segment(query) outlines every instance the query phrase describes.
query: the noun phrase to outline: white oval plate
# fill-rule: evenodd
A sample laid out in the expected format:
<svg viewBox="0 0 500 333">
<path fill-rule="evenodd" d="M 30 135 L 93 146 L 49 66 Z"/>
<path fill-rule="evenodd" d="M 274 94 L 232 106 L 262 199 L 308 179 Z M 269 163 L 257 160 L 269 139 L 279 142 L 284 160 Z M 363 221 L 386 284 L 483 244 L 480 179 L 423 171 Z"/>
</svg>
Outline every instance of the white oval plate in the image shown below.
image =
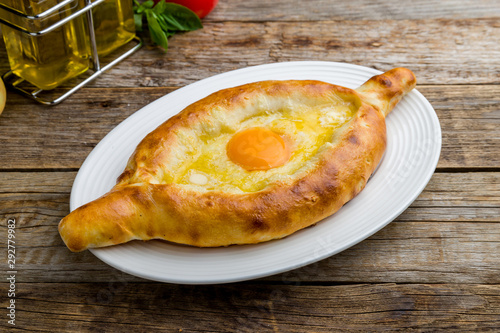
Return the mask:
<svg viewBox="0 0 500 333">
<path fill-rule="evenodd" d="M 263 277 L 294 269 L 320 260 L 340 252 L 365 239 L 388 224 L 406 209 L 418 196 L 431 178 L 437 164 L 441 147 L 441 131 L 438 119 L 432 106 L 418 91 L 414 90 L 403 99 L 387 118 L 388 145 L 383 160 L 363 191 L 336 213 L 312 227 L 304 229 L 283 239 L 254 245 L 234 246 L 223 248 L 198 248 L 173 244 L 160 241 L 136 241 L 112 247 L 91 250 L 99 259 L 120 270 L 143 278 L 170 283 L 197 284 L 226 283 Z M 372 76 L 382 72 L 373 69 L 344 63 L 311 61 L 278 63 L 245 68 L 207 78 L 179 89 L 155 101 L 133 114 L 114 129 L 100 142 L 86 159 L 78 173 L 71 192 L 70 206 L 71 210 L 97 198 L 110 190 L 125 167 L 128 159 L 141 139 L 163 122 L 190 104 L 218 90 L 256 81 L 275 79 L 315 79 L 355 89 Z"/>
</svg>

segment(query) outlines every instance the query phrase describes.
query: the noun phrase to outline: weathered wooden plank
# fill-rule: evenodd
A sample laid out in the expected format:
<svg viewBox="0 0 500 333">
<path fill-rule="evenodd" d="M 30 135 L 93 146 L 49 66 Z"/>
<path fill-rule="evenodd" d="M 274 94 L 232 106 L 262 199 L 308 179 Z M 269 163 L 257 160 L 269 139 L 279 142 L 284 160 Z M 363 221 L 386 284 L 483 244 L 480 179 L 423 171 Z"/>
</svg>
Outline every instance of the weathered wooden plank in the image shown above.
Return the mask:
<svg viewBox="0 0 500 333">
<path fill-rule="evenodd" d="M 0 323 L 4 330 L 85 332 L 90 331 L 250 332 L 417 331 L 423 332 L 446 331 L 500 331 L 500 171 L 500 133 L 499 127 L 500 37 L 500 3 L 495 0 L 472 1 L 452 0 L 401 0 L 397 4 L 372 0 L 335 1 L 331 0 L 293 1 L 223 0 L 206 20 L 204 30 L 171 37 L 169 53 L 165 54 L 147 46 L 58 107 L 45 108 L 10 93 L 8 106 L 0 118 L 0 247 L 6 248 L 6 221 L 14 217 L 17 223 L 16 328 L 7 324 L 7 317 Z M 244 283 L 213 286 L 186 286 L 154 283 L 122 273 L 104 264 L 87 251 L 75 255 L 65 248 L 57 233 L 57 223 L 68 211 L 69 192 L 77 169 L 98 141 L 122 120 L 151 101 L 177 88 L 212 75 L 247 66 L 289 60 L 320 60 L 348 62 L 384 70 L 397 66 L 407 66 L 415 71 L 419 79 L 419 89 L 435 107 L 443 129 L 443 149 L 437 173 L 417 200 L 395 221 L 373 236 L 340 254 L 294 271 Z M 8 284 L 1 282 L 0 293 L 7 296 Z M 0 41 L 0 59 L 6 60 L 5 49 Z M 7 70 L 7 61 L 1 61 L 0 72 Z M 7 307 L 8 298 L 3 297 L 0 306 Z M 5 261 L 6 251 L 2 251 L 1 259 Z"/>
<path fill-rule="evenodd" d="M 440 1 L 436 0 L 401 0 L 396 3 L 372 0 L 355 0 L 351 1 L 319 0 L 300 1 L 278 0 L 274 1 L 262 0 L 249 1 L 243 0 L 233 0 L 229 1 L 220 1 L 216 8 L 205 20 L 246 21 L 310 21 L 333 20 L 370 20 L 403 19 L 450 18 L 471 18 L 500 16 L 500 5 L 496 0 L 477 1 L 449 0 Z"/>
<path fill-rule="evenodd" d="M 0 162 L 0 168 L 14 169 L 25 168 L 79 168 L 86 157 L 99 141 L 112 129 L 126 118 L 144 106 L 171 91 L 173 88 L 162 88 L 148 89 L 146 94 L 142 89 L 87 89 L 74 95 L 62 104 L 50 108 L 36 104 L 29 100 L 14 94 L 9 94 L 8 104 L 0 118 L 0 144 L 2 155 Z"/>
<path fill-rule="evenodd" d="M 85 284 L 59 283 L 17 283 L 16 288 L 16 329 L 27 331 L 42 331 L 87 332 L 91 331 L 184 332 L 308 332 L 406 330 L 425 332 L 443 330 L 455 332 L 474 331 L 494 331 L 500 329 L 500 285 L 430 285 L 426 284 L 406 285 L 389 284 L 367 285 L 307 286 L 247 284 L 204 286 L 186 286 L 152 283 L 122 283 Z"/>
<path fill-rule="evenodd" d="M 340 283 L 345 282 L 368 283 L 396 282 L 403 283 L 499 283 L 500 245 L 499 223 L 463 223 L 411 222 L 401 223 L 396 221 L 381 232 L 357 245 L 337 255 L 316 263 L 292 271 L 260 279 L 264 281 L 274 281 L 293 284 L 316 282 Z M 28 246 L 21 245 L 17 247 L 16 267 L 18 271 L 17 279 L 22 282 L 56 282 L 60 281 L 77 282 L 132 281 L 142 281 L 142 279 L 120 272 L 101 262 L 89 252 L 71 253 L 60 242 L 56 227 L 39 226 L 35 228 L 18 229 L 17 234 L 31 235 L 20 237 L 16 244 L 28 244 Z M 30 239 L 36 239 L 37 245 L 30 245 Z M 46 244 L 38 245 L 43 239 L 48 239 Z"/>
<path fill-rule="evenodd" d="M 373 236 L 344 252 L 315 264 L 296 270 L 264 279 L 289 283 L 300 283 L 309 281 L 348 282 L 477 283 L 500 283 L 500 173 L 438 173 L 434 175 L 426 189 L 408 209 L 392 223 Z M 55 282 L 59 281 L 76 282 L 136 281 L 142 280 L 114 270 L 94 257 L 90 252 L 72 253 L 65 248 L 57 232 L 57 225 L 60 219 L 69 212 L 68 197 L 71 184 L 75 176 L 75 172 L 44 172 L 28 173 L 7 172 L 0 174 L 0 184 L 9 184 L 0 188 L 0 220 L 16 219 L 16 234 L 18 278 L 20 282 Z M 5 223 L 1 222 L 0 243 L 4 247 L 7 238 Z"/>
<path fill-rule="evenodd" d="M 500 157 L 499 153 L 500 145 L 500 98 L 497 92 L 491 92 L 487 86 L 418 86 L 417 89 L 430 101 L 438 116 L 442 130 L 442 148 L 438 168 L 490 167 L 500 167 Z"/>
<path fill-rule="evenodd" d="M 49 108 L 34 104 L 30 101 L 14 94 L 10 94 L 6 109 L 0 117 L 0 144 L 2 156 L 0 160 L 0 169 L 74 168 L 79 168 L 88 154 L 102 138 L 125 118 L 150 102 L 173 90 L 173 88 L 122 88 L 118 89 L 85 89 L 62 104 Z M 500 165 L 500 89 L 499 85 L 451 86 L 428 86 L 422 85 L 417 87 L 435 108 L 441 123 L 443 138 L 442 152 L 438 167 L 443 168 L 485 167 L 494 169 Z"/>
<path fill-rule="evenodd" d="M 346 62 L 386 70 L 400 66 L 405 66 L 415 71 L 421 84 L 485 84 L 499 82 L 500 65 L 496 59 L 500 58 L 500 45 L 497 41 L 500 34 L 500 26 L 498 18 L 484 19 L 388 20 L 356 21 L 283 22 L 206 22 L 204 29 L 174 36 L 170 41 L 169 51 L 165 54 L 155 48 L 145 47 L 91 83 L 93 87 L 113 87 L 182 86 L 213 75 L 248 66 L 287 61 L 314 60 Z M 0 72 L 8 70 L 8 62 L 1 62 Z M 0 46 L 0 60 L 6 57 L 4 48 Z"/>
</svg>

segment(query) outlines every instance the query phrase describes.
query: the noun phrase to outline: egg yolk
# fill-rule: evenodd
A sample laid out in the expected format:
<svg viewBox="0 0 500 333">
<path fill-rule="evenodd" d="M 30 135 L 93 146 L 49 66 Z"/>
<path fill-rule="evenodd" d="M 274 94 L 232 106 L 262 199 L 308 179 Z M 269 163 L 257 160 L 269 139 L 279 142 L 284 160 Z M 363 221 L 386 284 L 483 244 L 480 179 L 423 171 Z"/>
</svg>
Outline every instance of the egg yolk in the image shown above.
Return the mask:
<svg viewBox="0 0 500 333">
<path fill-rule="evenodd" d="M 254 127 L 242 131 L 235 134 L 229 141 L 226 148 L 229 159 L 240 166 L 249 171 L 258 170 L 266 170 L 284 165 L 290 159 L 290 150 L 283 138 L 276 133 L 268 129 L 259 127 Z"/>
</svg>

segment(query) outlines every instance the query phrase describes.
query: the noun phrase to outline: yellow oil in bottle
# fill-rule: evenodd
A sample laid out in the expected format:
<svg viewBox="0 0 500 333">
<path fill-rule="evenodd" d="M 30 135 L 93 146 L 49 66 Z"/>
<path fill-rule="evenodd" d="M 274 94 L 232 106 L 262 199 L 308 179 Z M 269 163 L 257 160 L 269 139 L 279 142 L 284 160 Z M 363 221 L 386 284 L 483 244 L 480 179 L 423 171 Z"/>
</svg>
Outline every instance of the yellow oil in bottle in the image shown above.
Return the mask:
<svg viewBox="0 0 500 333">
<path fill-rule="evenodd" d="M 107 0 L 92 9 L 97 48 L 99 56 L 104 56 L 130 41 L 135 35 L 135 25 L 133 15 L 132 0 Z"/>
<path fill-rule="evenodd" d="M 87 15 L 83 14 L 71 20 L 55 30 L 40 36 L 32 36 L 5 25 L 1 26 L 11 69 L 16 75 L 44 90 L 50 90 L 58 86 L 67 80 L 83 73 L 89 69 L 90 63 L 91 49 L 87 24 Z M 135 27 L 131 0 L 107 0 L 94 7 L 92 11 L 97 48 L 99 56 L 104 56 L 130 41 L 135 35 Z M 85 6 L 86 0 L 75 0 L 44 19 L 28 20 L 22 20 L 16 15 L 7 11 L 0 11 L 0 17 L 11 23 L 35 32 L 46 28 Z M 0 0 L 2 4 L 28 15 L 37 15 L 64 1 L 62 0 Z"/>
<path fill-rule="evenodd" d="M 90 49 L 86 32 L 84 16 L 79 16 L 51 32 L 40 36 L 32 36 L 2 24 L 2 30 L 11 69 L 15 74 L 36 86 L 45 90 L 53 89 L 65 81 L 86 71 L 89 67 L 89 61 Z M 52 7 L 62 0 L 0 0 L 3 4 L 29 15 L 36 15 Z M 34 31 L 43 29 L 58 21 L 82 6 L 83 1 L 75 1 L 45 19 L 33 20 L 24 26 Z M 15 23 L 16 18 L 14 14 L 2 11 L 2 18 Z"/>
</svg>

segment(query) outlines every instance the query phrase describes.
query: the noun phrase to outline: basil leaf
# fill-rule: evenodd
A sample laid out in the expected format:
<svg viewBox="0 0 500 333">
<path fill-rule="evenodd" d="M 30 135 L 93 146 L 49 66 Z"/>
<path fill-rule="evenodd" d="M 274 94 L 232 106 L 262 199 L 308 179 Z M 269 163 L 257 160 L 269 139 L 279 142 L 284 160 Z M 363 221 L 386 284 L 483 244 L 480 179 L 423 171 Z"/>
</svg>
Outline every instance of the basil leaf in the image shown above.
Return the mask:
<svg viewBox="0 0 500 333">
<path fill-rule="evenodd" d="M 176 32 L 172 31 L 165 31 L 166 36 L 169 37 L 170 37 L 176 34 Z"/>
<path fill-rule="evenodd" d="M 163 18 L 173 27 L 176 28 L 170 30 L 187 31 L 191 31 L 203 28 L 201 21 L 197 15 L 192 11 L 184 6 L 173 3 L 165 3 L 164 9 L 162 13 Z"/>
<path fill-rule="evenodd" d="M 133 0 L 134 4 L 133 8 L 134 12 L 134 22 L 136 26 L 136 31 L 140 32 L 144 30 L 143 23 L 143 16 L 146 15 L 146 19 L 149 32 L 152 42 L 167 50 L 168 46 L 168 38 L 177 32 L 190 31 L 203 28 L 201 21 L 197 15 L 189 9 L 183 6 L 173 3 L 168 3 L 164 0 L 160 0 L 155 6 L 153 0 L 147 0 L 141 4 L 137 0 Z"/>
<path fill-rule="evenodd" d="M 171 31 L 171 27 L 170 26 L 165 20 L 163 16 L 164 15 L 157 15 L 156 17 L 159 24 L 164 32 L 168 32 Z"/>
<path fill-rule="evenodd" d="M 185 30 L 182 24 L 181 24 L 170 14 L 163 14 L 161 16 L 170 31 L 185 31 Z"/>
<path fill-rule="evenodd" d="M 155 3 L 151 0 L 149 0 L 141 4 L 134 6 L 134 9 L 135 13 L 140 14 L 141 14 L 147 9 L 153 8 L 154 4 Z"/>
<path fill-rule="evenodd" d="M 165 53 L 168 48 L 168 38 L 164 31 L 162 30 L 160 25 L 158 22 L 156 14 L 150 9 L 149 9 L 147 10 L 146 11 L 146 15 L 149 29 L 151 37 L 153 42 L 162 47 L 165 49 Z"/>
<path fill-rule="evenodd" d="M 161 0 L 155 5 L 153 9 L 156 14 L 158 15 L 162 14 L 165 10 L 166 6 L 166 4 L 165 0 Z"/>
<path fill-rule="evenodd" d="M 142 26 L 142 14 L 134 14 L 134 19 L 136 31 L 141 32 L 143 31 Z"/>
<path fill-rule="evenodd" d="M 149 9 L 154 7 L 154 2 L 153 0 L 149 0 L 144 2 L 140 5 L 143 6 L 145 8 Z"/>
</svg>

